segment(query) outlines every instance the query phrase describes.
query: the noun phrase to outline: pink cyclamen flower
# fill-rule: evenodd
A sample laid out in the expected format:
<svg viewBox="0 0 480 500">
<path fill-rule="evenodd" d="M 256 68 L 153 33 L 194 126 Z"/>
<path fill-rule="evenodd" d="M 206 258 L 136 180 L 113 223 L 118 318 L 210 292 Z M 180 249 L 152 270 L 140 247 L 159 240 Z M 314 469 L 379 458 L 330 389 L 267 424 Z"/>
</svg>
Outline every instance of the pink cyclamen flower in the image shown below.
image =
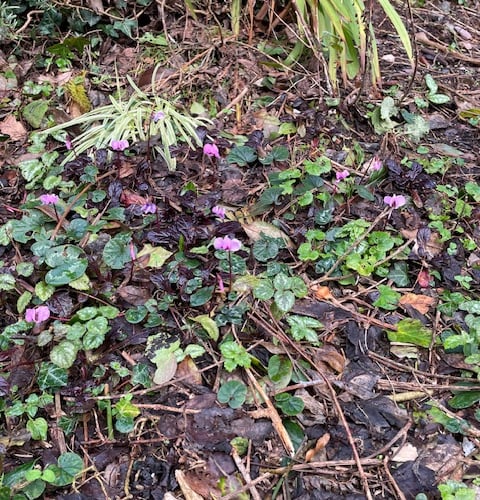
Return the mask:
<svg viewBox="0 0 480 500">
<path fill-rule="evenodd" d="M 54 205 L 58 203 L 59 199 L 59 197 L 57 195 L 53 194 L 44 194 L 39 197 L 39 198 L 42 204 L 45 205 Z"/>
<path fill-rule="evenodd" d="M 122 152 L 129 147 L 129 142 L 126 140 L 112 140 L 110 143 L 110 148 L 114 151 Z"/>
<path fill-rule="evenodd" d="M 211 157 L 220 158 L 220 156 L 218 148 L 215 144 L 205 144 L 203 147 L 203 153 L 207 156 Z"/>
<path fill-rule="evenodd" d="M 142 212 L 145 214 L 152 214 L 156 213 L 157 209 L 157 207 L 155 203 L 151 202 L 148 202 L 141 206 L 141 207 Z"/>
<path fill-rule="evenodd" d="M 214 206 L 211 211 L 214 215 L 223 220 L 224 219 L 225 219 L 226 212 L 225 208 L 222 207 L 217 205 L 218 206 Z"/>
<path fill-rule="evenodd" d="M 72 151 L 73 147 L 72 141 L 68 135 L 65 140 L 65 145 L 66 149 L 70 151 L 71 149 Z"/>
<path fill-rule="evenodd" d="M 339 182 L 347 178 L 350 174 L 348 170 L 344 170 L 340 172 L 336 172 L 336 182 Z"/>
<path fill-rule="evenodd" d="M 155 123 L 156 123 L 161 120 L 165 118 L 165 114 L 161 111 L 157 111 L 152 114 L 152 118 L 154 122 Z"/>
<path fill-rule="evenodd" d="M 370 165 L 371 170 L 376 171 L 380 171 L 383 166 L 383 162 L 377 157 L 375 157 L 371 160 Z"/>
<path fill-rule="evenodd" d="M 385 196 L 384 199 L 384 203 L 388 205 L 394 209 L 400 208 L 406 204 L 406 198 L 402 195 L 395 195 L 391 196 Z"/>
<path fill-rule="evenodd" d="M 26 309 L 25 314 L 25 321 L 34 323 L 38 324 L 43 322 L 47 320 L 50 316 L 50 309 L 46 306 L 39 306 L 35 308 L 30 308 Z"/>
<path fill-rule="evenodd" d="M 215 238 L 213 246 L 217 250 L 224 250 L 230 252 L 235 252 L 241 249 L 241 243 L 238 239 L 234 238 L 230 238 L 229 236 L 224 236 L 226 237 L 221 237 Z"/>
</svg>

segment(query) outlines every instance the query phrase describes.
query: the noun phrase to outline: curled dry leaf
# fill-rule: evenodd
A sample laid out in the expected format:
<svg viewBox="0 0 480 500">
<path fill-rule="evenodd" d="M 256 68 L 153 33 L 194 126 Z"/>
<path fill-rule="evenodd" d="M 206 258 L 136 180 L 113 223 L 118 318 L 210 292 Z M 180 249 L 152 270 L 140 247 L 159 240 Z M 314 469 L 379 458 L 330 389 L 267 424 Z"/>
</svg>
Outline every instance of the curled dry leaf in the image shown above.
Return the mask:
<svg viewBox="0 0 480 500">
<path fill-rule="evenodd" d="M 394 455 L 391 460 L 394 462 L 402 462 L 400 463 L 416 460 L 418 456 L 418 451 L 416 447 L 409 443 L 405 443 L 402 447 L 398 448 L 394 453 Z"/>
<path fill-rule="evenodd" d="M 272 224 L 260 220 L 256 220 L 251 223 L 243 223 L 242 227 L 247 235 L 252 241 L 256 241 L 260 239 L 262 234 L 271 238 L 282 238 L 289 249 L 293 249 L 294 246 L 290 238 L 283 231 Z"/>
<path fill-rule="evenodd" d="M 196 385 L 202 385 L 202 377 L 200 372 L 194 361 L 191 357 L 187 356 L 184 360 L 180 362 L 177 368 L 176 373 L 177 377 L 183 381 L 189 384 Z"/>
<path fill-rule="evenodd" d="M 198 494 L 192 487 L 189 483 L 194 482 L 191 477 L 188 480 L 185 473 L 180 470 L 175 470 L 175 477 L 186 500 L 203 500 L 204 497 Z"/>
<path fill-rule="evenodd" d="M 151 296 L 151 292 L 147 289 L 131 285 L 125 285 L 127 286 L 120 287 L 117 291 L 118 295 L 125 301 L 130 304 L 136 306 L 143 305 Z"/>
<path fill-rule="evenodd" d="M 0 133 L 8 135 L 12 141 L 22 141 L 27 138 L 27 131 L 23 124 L 12 115 L 8 115 L 0 124 Z"/>
<path fill-rule="evenodd" d="M 325 345 L 315 351 L 314 358 L 319 361 L 326 364 L 336 372 L 340 374 L 343 372 L 345 365 L 345 357 L 332 346 L 330 345 Z"/>
<path fill-rule="evenodd" d="M 308 462 L 317 461 L 321 461 L 326 458 L 326 452 L 325 448 L 330 440 L 330 433 L 326 433 L 318 439 L 315 445 L 315 447 L 307 451 L 305 457 L 305 461 Z"/>
<path fill-rule="evenodd" d="M 417 281 L 420 287 L 423 288 L 429 288 L 430 286 L 430 282 L 432 278 L 430 274 L 427 270 L 424 270 L 420 271 L 417 277 Z"/>
<path fill-rule="evenodd" d="M 399 304 L 403 306 L 411 306 L 422 314 L 426 314 L 430 308 L 435 303 L 435 299 L 429 296 L 410 293 L 407 293 L 399 299 Z"/>
<path fill-rule="evenodd" d="M 148 200 L 143 196 L 139 195 L 136 193 L 128 189 L 124 189 L 121 194 L 120 199 L 120 200 L 123 204 L 127 206 L 134 205 L 144 205 L 146 204 Z"/>
<path fill-rule="evenodd" d="M 314 285 L 312 288 L 314 295 L 317 300 L 329 300 L 333 298 L 333 296 L 330 290 L 327 286 L 320 286 Z"/>
</svg>

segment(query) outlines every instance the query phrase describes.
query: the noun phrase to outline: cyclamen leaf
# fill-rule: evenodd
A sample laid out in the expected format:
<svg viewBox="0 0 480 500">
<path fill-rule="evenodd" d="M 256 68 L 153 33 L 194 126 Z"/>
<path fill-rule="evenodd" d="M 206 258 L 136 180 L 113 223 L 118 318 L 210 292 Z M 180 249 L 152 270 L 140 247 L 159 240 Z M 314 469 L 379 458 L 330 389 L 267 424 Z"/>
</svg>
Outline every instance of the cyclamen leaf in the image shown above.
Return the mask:
<svg viewBox="0 0 480 500">
<path fill-rule="evenodd" d="M 277 290 L 274 295 L 274 300 L 276 305 L 281 312 L 285 313 L 291 310 L 295 303 L 295 297 L 294 293 L 290 290 Z"/>
<path fill-rule="evenodd" d="M 273 383 L 276 390 L 281 389 L 288 386 L 290 382 L 292 376 L 293 370 L 293 366 L 291 361 L 287 357 L 278 355 L 273 355 L 270 359 L 268 365 L 268 376 Z"/>
<path fill-rule="evenodd" d="M 247 392 L 247 387 L 241 382 L 237 380 L 230 380 L 222 384 L 218 392 L 217 398 L 220 403 L 227 404 L 233 409 L 240 408 L 245 401 Z"/>
<path fill-rule="evenodd" d="M 80 456 L 75 453 L 70 452 L 66 452 L 61 455 L 58 459 L 58 465 L 65 473 L 69 474 L 72 478 L 81 473 L 84 468 L 83 460 Z"/>
<path fill-rule="evenodd" d="M 26 425 L 27 430 L 29 431 L 32 436 L 32 439 L 37 440 L 46 440 L 47 438 L 48 423 L 44 418 L 40 417 L 38 418 L 29 420 Z"/>
<path fill-rule="evenodd" d="M 256 161 L 257 157 L 256 151 L 252 148 L 248 146 L 237 146 L 231 151 L 227 157 L 227 162 L 231 164 L 235 163 L 240 166 L 245 166 Z"/>
<path fill-rule="evenodd" d="M 14 290 L 16 281 L 14 276 L 10 274 L 7 274 L 3 273 L 5 274 L 0 274 L 0 291 L 5 291 Z"/>
<path fill-rule="evenodd" d="M 131 261 L 131 258 L 129 245 L 131 238 L 130 234 L 125 233 L 116 236 L 107 242 L 103 251 L 103 259 L 106 264 L 113 269 L 123 269 L 127 263 Z"/>
<path fill-rule="evenodd" d="M 45 276 L 45 282 L 50 285 L 55 286 L 62 286 L 74 281 L 81 277 L 85 272 L 88 266 L 88 262 L 87 259 L 80 259 L 76 260 L 72 260 L 66 261 L 66 263 L 47 272 Z"/>
<path fill-rule="evenodd" d="M 475 301 L 471 300 L 473 301 L 466 301 L 459 304 L 458 307 L 460 309 L 468 312 L 472 314 L 479 314 L 480 316 L 480 301 Z"/>
<path fill-rule="evenodd" d="M 62 341 L 61 343 L 53 347 L 50 354 L 50 358 L 52 362 L 57 366 L 61 368 L 67 369 L 71 367 L 75 361 L 77 355 L 78 349 L 76 344 L 70 341 Z"/>
</svg>

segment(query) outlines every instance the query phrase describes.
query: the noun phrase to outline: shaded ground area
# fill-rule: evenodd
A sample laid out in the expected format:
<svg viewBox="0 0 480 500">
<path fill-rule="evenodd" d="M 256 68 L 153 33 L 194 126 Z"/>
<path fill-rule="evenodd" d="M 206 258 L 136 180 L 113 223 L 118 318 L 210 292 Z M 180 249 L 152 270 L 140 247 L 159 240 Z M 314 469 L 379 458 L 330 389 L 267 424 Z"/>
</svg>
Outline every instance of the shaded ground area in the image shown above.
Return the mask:
<svg viewBox="0 0 480 500">
<path fill-rule="evenodd" d="M 1 364 L 3 471 L 9 474 L 34 460 L 43 470 L 64 452 L 74 452 L 83 459 L 84 473 L 56 490 L 47 482 L 45 498 L 134 498 L 263 497 L 314 499 L 407 498 L 440 498 L 438 485 L 450 480 L 471 482 L 478 476 L 479 418 L 478 358 L 480 261 L 478 250 L 480 62 L 478 5 L 443 2 L 413 8 L 418 59 L 415 77 L 382 15 L 375 13 L 383 71 L 383 89 L 351 82 L 338 104 L 329 100 L 321 63 L 305 62 L 290 69 L 280 64 L 286 50 L 269 36 L 266 50 L 267 17 L 254 20 L 251 44 L 218 31 L 229 19 L 221 4 L 213 5 L 194 20 L 175 6 L 147 7 L 139 17 L 142 33 L 168 32 L 171 47 L 108 37 L 73 61 L 72 69 L 37 68 L 41 50 L 25 38 L 20 46 L 12 42 L 2 51 L 1 188 L 0 222 L 20 221 L 0 233 L 3 274 L 16 278 L 13 287 L 2 281 Z M 177 96 L 186 111 L 193 105 L 212 122 L 196 131 L 204 144 L 218 145 L 219 158 L 181 143 L 172 149 L 178 169 L 169 172 L 161 158 L 151 159 L 149 141 L 133 144 L 124 152 L 95 151 L 95 161 L 81 154 L 49 174 L 62 180 L 39 181 L 25 162 L 38 160 L 45 151 L 32 149 L 27 133 L 33 129 L 30 102 L 44 102 L 42 86 L 56 88 L 81 75 L 92 107 L 102 106 L 117 89 L 116 72 L 123 89 L 127 73 L 145 91 L 152 82 L 165 97 Z M 58 123 L 82 114 L 85 101 L 72 92 L 48 94 L 48 114 Z M 83 260 L 87 268 L 69 281 L 58 281 L 49 292 L 47 273 L 60 268 L 54 252 L 68 263 L 65 274 Z M 19 296 L 30 306 L 47 304 L 51 317 L 25 328 L 17 323 L 24 315 Z M 243 243 L 238 253 L 215 251 L 211 241 L 229 236 Z M 68 152 L 60 142 L 48 138 L 46 152 L 58 151 L 57 165 Z M 38 203 L 38 197 L 52 190 L 61 194 L 58 206 Z M 385 206 L 384 196 L 405 196 L 407 203 L 397 208 Z M 65 338 L 73 344 L 81 338 L 66 369 Z M 9 476 L 9 485 L 21 491 L 22 483 Z M 47 440 L 42 437 L 40 417 L 48 427 Z M 435 104 L 437 95 L 449 96 L 448 102 Z M 21 262 L 34 264 L 29 272 L 18 267 Z"/>
</svg>

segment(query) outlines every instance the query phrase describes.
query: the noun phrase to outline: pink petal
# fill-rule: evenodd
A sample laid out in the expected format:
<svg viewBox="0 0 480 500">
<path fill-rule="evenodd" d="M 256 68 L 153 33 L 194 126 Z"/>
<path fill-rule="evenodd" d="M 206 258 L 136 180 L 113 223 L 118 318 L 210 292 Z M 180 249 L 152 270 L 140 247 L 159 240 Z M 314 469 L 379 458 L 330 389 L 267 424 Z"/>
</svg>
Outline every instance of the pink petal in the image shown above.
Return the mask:
<svg viewBox="0 0 480 500">
<path fill-rule="evenodd" d="M 235 238 L 230 240 L 230 246 L 229 250 L 232 252 L 236 252 L 236 251 L 240 250 L 241 246 L 241 242 L 237 239 L 236 240 Z"/>
<path fill-rule="evenodd" d="M 214 248 L 218 250 L 225 250 L 226 248 L 225 239 L 220 237 L 214 240 Z"/>
<path fill-rule="evenodd" d="M 25 321 L 28 322 L 35 322 L 36 315 L 35 313 L 35 309 L 31 308 L 27 308 L 25 312 Z"/>
<path fill-rule="evenodd" d="M 47 320 L 50 316 L 50 311 L 48 307 L 46 306 L 38 306 L 36 310 L 36 323 L 40 323 Z"/>
</svg>

